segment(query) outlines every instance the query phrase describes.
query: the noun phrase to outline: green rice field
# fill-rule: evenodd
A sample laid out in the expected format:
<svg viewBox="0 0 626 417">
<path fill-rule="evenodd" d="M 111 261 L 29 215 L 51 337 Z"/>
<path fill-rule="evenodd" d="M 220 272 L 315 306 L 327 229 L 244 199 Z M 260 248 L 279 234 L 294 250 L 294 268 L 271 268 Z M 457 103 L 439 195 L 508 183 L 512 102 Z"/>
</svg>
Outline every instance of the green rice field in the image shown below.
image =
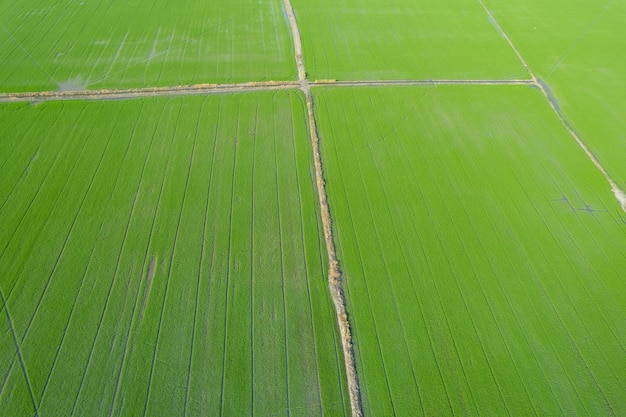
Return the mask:
<svg viewBox="0 0 626 417">
<path fill-rule="evenodd" d="M 0 15 L 4 17 L 0 27 L 0 91 L 31 91 L 65 89 L 130 88 L 185 84 L 238 82 L 291 79 L 296 75 L 296 69 L 288 27 L 282 12 L 280 1 L 241 0 L 226 2 L 187 1 L 183 4 L 174 2 L 146 2 L 139 0 L 109 0 L 102 2 L 86 0 L 45 0 L 21 2 L 0 1 Z"/>
<path fill-rule="evenodd" d="M 622 326 L 626 304 L 623 268 L 626 257 L 626 218 L 595 167 L 572 141 L 538 90 L 524 86 L 323 89 L 316 93 L 323 158 L 327 161 L 328 191 L 353 317 L 357 360 L 366 415 L 481 415 L 613 415 L 626 408 L 624 389 L 626 332 Z"/>
<path fill-rule="evenodd" d="M 189 98 L 141 99 L 119 102 L 76 102 L 2 106 L 2 117 L 11 114 L 19 120 L 6 135 L 14 152 L 3 157 L 1 269 L 3 273 L 2 290 L 12 323 L 2 311 L 1 414 L 15 416 L 32 414 L 29 388 L 41 415 L 209 415 L 282 414 L 291 409 L 293 413 L 345 415 L 344 371 L 338 352 L 338 337 L 325 277 L 326 269 L 311 178 L 311 152 L 303 117 L 303 98 L 295 92 Z M 31 384 L 28 388 L 10 334 L 14 331 Z"/>
<path fill-rule="evenodd" d="M 623 47 L 624 22 L 626 18 L 626 5 L 625 1 L 585 2 L 578 0 L 570 3 L 563 9 L 558 2 L 547 8 L 545 2 L 531 0 L 516 4 L 497 0 L 486 0 L 487 4 L 494 10 L 494 15 L 509 34 L 534 71 L 550 86 L 564 112 L 576 128 L 585 138 L 607 170 L 611 173 L 622 188 L 626 188 L 626 165 L 623 161 L 626 150 L 626 121 L 624 117 L 626 106 L 623 98 L 626 94 L 626 84 L 623 77 L 626 72 L 626 57 L 621 51 Z"/>
<path fill-rule="evenodd" d="M 0 417 L 115 416 L 428 416 L 626 416 L 626 194 L 625 133 L 626 55 L 622 54 L 626 2 L 459 0 L 338 0 L 233 0 L 229 2 L 147 2 L 140 0 L 0 0 L 0 357 Z"/>
<path fill-rule="evenodd" d="M 500 79 L 529 78 L 527 73 L 512 50 L 493 27 L 478 1 L 456 0 L 447 0 L 443 2 L 416 2 L 411 0 L 371 1 L 342 1 L 322 0 L 315 2 L 293 0 L 303 39 L 305 62 L 311 79 L 363 80 L 418 79 L 459 79 L 492 78 Z"/>
</svg>

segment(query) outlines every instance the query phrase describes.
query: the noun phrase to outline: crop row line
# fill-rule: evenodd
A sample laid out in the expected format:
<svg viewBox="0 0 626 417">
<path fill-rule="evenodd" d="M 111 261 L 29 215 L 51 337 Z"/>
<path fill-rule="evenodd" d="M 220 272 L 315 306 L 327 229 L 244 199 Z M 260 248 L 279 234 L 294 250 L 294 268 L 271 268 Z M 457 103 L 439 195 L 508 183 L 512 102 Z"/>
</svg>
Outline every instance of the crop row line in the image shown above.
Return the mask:
<svg viewBox="0 0 626 417">
<path fill-rule="evenodd" d="M 198 135 L 195 135 L 194 140 L 189 158 L 189 164 L 187 172 L 180 211 L 179 210 L 175 234 L 167 271 L 167 275 L 159 319 L 152 360 L 148 385 L 143 413 L 144 417 L 147 415 L 154 373 L 155 365 L 157 358 L 157 351 L 159 344 L 161 334 L 161 330 L 163 326 L 163 319 L 167 301 L 168 291 L 170 285 L 178 241 L 183 212 L 187 201 L 187 196 L 189 188 L 189 180 L 191 176 L 191 172 L 193 165 Z M 147 289 L 146 296 L 149 295 L 149 281 L 146 285 Z M 177 120 L 180 119 L 182 111 L 182 106 L 181 106 Z M 180 126 L 177 122 L 176 129 Z M 165 177 L 162 182 L 165 183 Z M 173 137 L 177 136 L 174 133 Z M 168 164 L 169 166 L 169 157 Z M 156 211 L 155 218 L 156 220 Z"/>
<path fill-rule="evenodd" d="M 74 230 L 78 218 L 86 200 L 86 196 L 93 184 L 93 176 L 85 194 L 82 199 L 79 207 L 75 214 L 58 255 L 56 256 L 52 270 L 48 276 L 41 294 L 36 302 L 34 311 L 25 328 L 20 341 L 17 341 L 17 335 L 13 335 L 16 337 L 16 346 L 23 344 L 27 338 L 43 303 L 43 301 L 47 294 L 60 261 L 65 251 L 70 238 Z M 85 150 L 86 146 L 86 141 L 82 146 L 76 159 L 70 169 L 62 188 L 48 213 L 45 225 L 53 214 L 62 200 L 60 196 L 65 195 L 66 189 L 72 177 Z M 27 384 L 29 384 L 29 390 L 32 390 L 25 370 L 25 366 L 21 352 L 18 352 L 18 358 L 27 379 Z M 9 297 L 18 284 L 15 281 L 9 292 Z M 7 374 L 9 376 L 15 364 L 15 359 L 11 365 Z M 4 304 L 8 314 L 8 307 L 2 294 Z M 18 226 L 10 239 L 17 234 Z M 9 246 L 10 240 L 5 249 L 5 253 Z M 96 170 L 99 170 L 102 158 Z M 12 323 L 11 324 L 12 331 L 15 332 Z M 31 200 L 31 204 L 35 199 L 37 195 Z M 20 222 L 25 218 L 25 214 L 20 221 Z M 34 395 L 32 400 L 36 401 Z M 39 407 L 36 404 L 35 409 Z M 39 189 L 43 186 L 43 182 Z"/>
<path fill-rule="evenodd" d="M 353 80 L 339 81 L 331 79 L 310 81 L 304 79 L 297 81 L 277 81 L 249 82 L 229 84 L 200 84 L 142 88 L 63 91 L 51 91 L 0 93 L 0 103 L 23 102 L 36 102 L 70 100 L 113 100 L 149 97 L 226 94 L 240 92 L 265 91 L 288 89 L 306 89 L 312 86 L 339 87 L 378 86 L 413 86 L 446 85 L 524 85 L 537 86 L 536 80 L 513 79 L 509 80 L 489 79 L 475 79 L 471 80 L 459 79 L 388 80 Z"/>
<path fill-rule="evenodd" d="M 300 255 L 304 261 L 304 270 L 309 311 L 308 317 L 313 329 L 312 334 L 315 365 L 315 376 L 317 380 L 317 394 L 321 403 L 322 393 L 320 374 L 320 366 L 318 356 L 318 336 L 316 336 L 313 313 L 313 302 L 311 294 L 310 282 L 309 263 L 307 257 L 305 233 L 305 227 L 302 192 L 301 188 L 297 186 L 297 192 L 299 212 L 299 222 L 302 250 Z M 293 156 L 294 170 L 297 178 L 301 178 L 300 175 L 297 158 L 298 152 L 295 139 L 291 143 L 291 148 Z M 291 117 L 291 137 L 296 138 L 296 130 L 295 125 L 296 121 L 292 112 Z M 320 270 L 323 270 L 322 254 L 320 249 Z M 321 242 L 318 235 L 316 242 L 319 251 Z M 319 223 L 316 219 L 316 226 L 315 230 L 319 230 Z M 335 359 L 339 358 L 335 349 Z M 340 394 L 343 399 L 342 391 L 340 388 Z M 345 403 L 341 401 L 342 406 Z"/>
<path fill-rule="evenodd" d="M 38 406 L 34 394 L 31 382 L 30 381 L 26 367 L 21 351 L 20 346 L 15 330 L 11 316 L 8 309 L 7 301 L 2 290 L 0 288 L 0 298 L 2 302 L 2 305 L 6 314 L 8 323 L 12 336 L 13 341 L 16 349 L 16 353 L 20 363 L 22 371 L 31 401 L 34 409 L 34 413 L 35 417 L 39 416 Z"/>
<path fill-rule="evenodd" d="M 127 239 L 131 226 L 132 221 L 135 217 L 136 209 L 138 205 L 137 202 L 146 169 L 148 158 L 150 156 L 154 142 L 155 135 L 152 133 L 150 143 L 148 146 L 147 154 L 143 164 L 131 206 L 129 215 L 126 224 L 120 248 L 118 252 L 112 279 L 107 291 L 102 310 L 100 314 L 95 336 L 94 336 L 76 395 L 74 399 L 70 417 L 75 415 L 82 392 L 93 357 L 96 350 L 96 346 L 101 334 L 105 317 L 110 309 L 110 302 L 114 287 L 121 273 L 122 258 L 128 241 Z M 121 162 L 124 163 L 128 154 L 134 134 L 131 134 L 131 140 L 128 144 L 124 155 Z M 117 188 L 120 181 L 122 181 L 119 170 L 115 182 L 115 187 L 111 193 L 111 197 Z M 133 133 L 137 126 L 136 123 L 133 128 Z"/>
<path fill-rule="evenodd" d="M 83 197 L 64 242 L 61 250 L 58 255 L 39 303 L 36 308 L 31 321 L 33 321 L 37 313 L 49 286 L 50 282 L 57 272 L 57 268 L 65 252 L 72 234 L 90 193 L 93 188 L 96 178 L 101 169 L 111 142 L 113 135 L 110 134 L 97 166 L 92 176 L 88 187 Z M 62 336 L 57 348 L 51 367 L 41 392 L 39 400 L 39 407 L 41 407 L 43 399 L 58 361 L 59 356 L 67 336 L 73 314 L 74 314 L 78 299 L 83 289 L 86 275 L 91 265 L 93 254 L 95 250 L 95 245 L 91 250 L 89 258 L 83 271 L 79 286 L 77 295 L 73 299 L 71 308 L 64 327 Z M 100 231 L 104 225 L 101 223 Z M 27 337 L 25 333 L 24 339 Z"/>
</svg>

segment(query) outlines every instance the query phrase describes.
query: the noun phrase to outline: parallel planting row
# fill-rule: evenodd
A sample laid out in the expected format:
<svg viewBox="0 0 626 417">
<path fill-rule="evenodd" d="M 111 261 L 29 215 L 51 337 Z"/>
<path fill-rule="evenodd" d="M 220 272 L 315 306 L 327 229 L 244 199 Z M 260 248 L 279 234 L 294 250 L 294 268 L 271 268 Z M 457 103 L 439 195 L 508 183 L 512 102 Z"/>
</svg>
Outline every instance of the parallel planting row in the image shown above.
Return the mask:
<svg viewBox="0 0 626 417">
<path fill-rule="evenodd" d="M 529 75 L 509 46 L 490 23 L 488 17 L 477 0 L 446 0 L 434 2 L 407 0 L 376 1 L 368 0 L 345 1 L 321 0 L 314 2 L 302 0 L 292 0 L 303 40 L 305 66 L 310 79 L 368 80 L 437 79 L 528 79 Z"/>
<path fill-rule="evenodd" d="M 0 15 L 4 17 L 0 29 L 0 91 L 79 90 L 83 89 L 148 87 L 200 83 L 218 83 L 292 79 L 297 75 L 289 29 L 282 11 L 282 1 L 239 0 L 226 2 L 188 1 L 183 4 L 175 2 L 147 2 L 139 0 L 82 1 L 65 0 L 19 1 L 0 1 Z"/>
<path fill-rule="evenodd" d="M 327 266 L 303 95 L 296 90 L 216 96 L 0 105 L 0 416 L 167 415 L 350 415 L 339 331 L 327 284 Z M 618 415 L 625 409 L 626 297 L 626 219 L 602 175 L 576 143 L 538 88 L 527 86 L 312 87 L 335 240 L 342 269 L 365 416 Z M 488 13 L 479 0 L 293 1 L 308 80 L 528 80 L 532 77 L 500 30 L 504 30 L 565 116 L 620 186 L 626 189 L 624 104 L 626 60 L 619 51 L 626 8 L 622 0 L 599 3 L 484 0 Z M 293 40 L 282 0 L 188 1 L 184 2 L 29 0 L 0 2 L 0 93 L 51 90 L 116 89 L 297 79 Z"/>
<path fill-rule="evenodd" d="M 623 279 L 626 262 L 626 219 L 604 178 L 568 134 L 538 89 L 525 86 L 449 86 L 445 87 L 314 89 L 314 96 L 331 210 L 347 288 L 365 414 L 375 416 L 400 415 L 444 416 L 449 415 L 618 415 L 625 409 L 626 333 L 622 324 L 626 313 L 626 284 Z"/>
<path fill-rule="evenodd" d="M 145 99 L 120 102 L 78 102 L 4 105 L 0 109 L 3 131 L 3 152 L 0 164 L 0 250 L 1 290 L 7 301 L 0 318 L 0 408 L 4 416 L 32 415 L 35 405 L 41 415 L 343 415 L 349 413 L 340 346 L 325 276 L 327 270 L 315 197 L 310 144 L 306 130 L 303 97 L 295 91 L 199 98 Z M 21 367 L 12 332 L 19 346 L 25 369 Z"/>
</svg>

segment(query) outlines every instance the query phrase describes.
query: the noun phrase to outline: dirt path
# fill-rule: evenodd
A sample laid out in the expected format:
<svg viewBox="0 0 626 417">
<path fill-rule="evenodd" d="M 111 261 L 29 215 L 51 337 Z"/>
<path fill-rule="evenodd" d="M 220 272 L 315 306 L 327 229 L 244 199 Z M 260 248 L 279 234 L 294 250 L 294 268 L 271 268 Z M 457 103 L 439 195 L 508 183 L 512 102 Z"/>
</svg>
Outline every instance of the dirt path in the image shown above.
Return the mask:
<svg viewBox="0 0 626 417">
<path fill-rule="evenodd" d="M 69 100 L 114 100 L 146 97 L 200 95 L 223 94 L 256 91 L 266 91 L 286 89 L 299 89 L 306 90 L 313 86 L 354 87 L 395 86 L 461 85 L 537 85 L 534 80 L 456 80 L 452 79 L 402 80 L 358 80 L 346 81 L 324 80 L 309 81 L 305 79 L 297 81 L 280 81 L 250 82 L 234 84 L 204 84 L 122 89 L 105 89 L 89 90 L 0 93 L 0 103 L 19 102 L 35 102 Z"/>
<path fill-rule="evenodd" d="M 235 84 L 204 84 L 126 89 L 111 89 L 68 91 L 54 91 L 7 93 L 0 93 L 0 102 L 36 102 L 62 100 L 113 100 L 142 97 L 198 95 L 223 94 L 247 91 L 261 91 L 299 88 L 300 84 L 294 81 L 269 81 L 265 82 L 251 82 Z"/>
<path fill-rule="evenodd" d="M 360 395 L 360 391 L 356 367 L 350 327 L 339 266 L 332 234 L 332 228 L 319 147 L 319 140 L 314 113 L 312 97 L 310 90 L 310 85 L 306 78 L 306 73 L 304 65 L 301 40 L 298 27 L 290 0 L 283 0 L 293 38 L 296 63 L 298 70 L 298 78 L 301 89 L 305 95 L 309 124 L 309 133 L 312 144 L 317 188 L 322 220 L 324 237 L 329 264 L 329 287 L 335 308 L 338 324 L 340 330 L 352 415 L 354 417 L 363 417 Z"/>
<path fill-rule="evenodd" d="M 315 172 L 325 242 L 329 264 L 329 285 L 332 299 L 334 303 L 341 336 L 352 413 L 352 417 L 359 417 L 363 416 L 360 397 L 360 393 L 351 333 L 342 281 L 332 233 L 332 226 L 326 193 L 319 147 L 319 140 L 314 116 L 312 98 L 308 88 L 305 92 L 309 123 L 309 127 L 313 149 Z"/>
</svg>

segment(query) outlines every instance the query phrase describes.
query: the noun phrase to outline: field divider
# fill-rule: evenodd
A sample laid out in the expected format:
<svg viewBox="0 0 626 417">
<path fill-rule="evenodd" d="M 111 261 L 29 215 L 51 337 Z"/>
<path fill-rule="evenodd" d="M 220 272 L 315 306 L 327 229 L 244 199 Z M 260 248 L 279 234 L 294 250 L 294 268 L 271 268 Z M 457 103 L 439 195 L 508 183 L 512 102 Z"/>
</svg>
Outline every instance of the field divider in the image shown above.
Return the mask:
<svg viewBox="0 0 626 417">
<path fill-rule="evenodd" d="M 311 86 L 325 86 L 350 87 L 405 86 L 425 86 L 448 85 L 520 85 L 534 86 L 534 81 L 529 79 L 525 80 L 521 79 L 501 80 L 497 79 L 476 79 L 472 80 L 458 79 L 425 79 L 423 80 L 347 80 L 343 81 L 331 80 L 317 80 L 308 84 Z"/>
<path fill-rule="evenodd" d="M 329 265 L 328 277 L 331 296 L 334 304 L 341 337 L 352 416 L 357 417 L 363 416 L 359 385 L 351 333 L 342 281 L 342 277 L 337 258 L 335 246 L 332 234 L 332 227 L 323 172 L 312 97 L 310 90 L 310 84 L 307 79 L 304 64 L 300 34 L 294 12 L 290 0 L 283 0 L 284 5 L 292 35 L 300 88 L 305 96 L 308 118 L 310 139 L 312 144 L 317 191 L 320 207 L 323 230 Z"/>
<path fill-rule="evenodd" d="M 478 1 L 488 16 L 490 21 L 500 34 L 507 42 L 531 77 L 531 84 L 535 87 L 539 89 L 556 115 L 569 133 L 576 142 L 602 174 L 604 176 L 622 209 L 626 212 L 626 194 L 612 178 L 597 158 L 578 134 L 568 119 L 562 111 L 555 96 L 551 92 L 548 85 L 544 81 L 537 77 L 507 34 L 484 3 L 483 0 Z"/>
<path fill-rule="evenodd" d="M 30 92 L 0 93 L 0 103 L 11 102 L 33 102 L 67 100 L 115 100 L 142 97 L 202 95 L 234 93 L 244 91 L 262 91 L 299 88 L 301 83 L 295 81 L 266 81 L 262 82 L 249 82 L 230 84 L 202 84 L 139 88 L 121 89 L 82 90 L 74 91 L 52 91 Z"/>
<path fill-rule="evenodd" d="M 228 94 L 242 92 L 267 91 L 290 89 L 298 89 L 305 90 L 313 86 L 338 87 L 381 86 L 423 86 L 446 85 L 523 85 L 536 86 L 536 80 L 513 79 L 509 80 L 491 79 L 476 79 L 472 80 L 458 79 L 391 80 L 348 80 L 342 81 L 325 79 L 312 81 L 304 79 L 296 81 L 277 81 L 249 82 L 230 84 L 202 84 L 122 89 L 110 89 L 67 91 L 49 91 L 0 93 L 0 103 L 57 101 L 68 100 L 84 100 L 88 101 L 129 99 L 144 97 L 168 97 L 196 95 Z"/>
</svg>

